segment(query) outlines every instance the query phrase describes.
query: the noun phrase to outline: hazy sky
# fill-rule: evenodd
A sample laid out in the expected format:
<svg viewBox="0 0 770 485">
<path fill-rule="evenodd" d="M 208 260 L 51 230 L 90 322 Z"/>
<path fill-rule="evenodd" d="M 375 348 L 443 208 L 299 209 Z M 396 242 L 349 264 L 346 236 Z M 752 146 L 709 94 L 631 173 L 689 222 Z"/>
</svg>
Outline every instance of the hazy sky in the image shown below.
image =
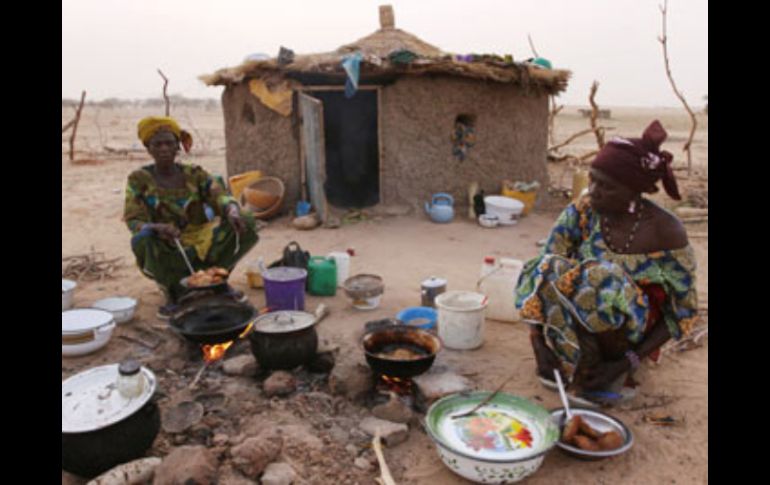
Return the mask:
<svg viewBox="0 0 770 485">
<path fill-rule="evenodd" d="M 81 90 L 88 90 L 88 99 L 159 97 L 163 82 L 155 69 L 159 68 L 170 78 L 169 93 L 193 97 L 219 98 L 222 87 L 206 87 L 196 76 L 239 64 L 250 53 L 265 53 L 275 57 L 281 44 L 299 53 L 326 52 L 370 34 L 379 28 L 378 5 L 387 4 L 394 6 L 396 26 L 450 53 L 510 53 L 519 61 L 533 56 L 526 35 L 531 35 L 538 53 L 552 61 L 554 67 L 572 70 L 573 76 L 567 90 L 558 101 L 567 104 L 586 104 L 593 79 L 601 83 L 596 100 L 600 105 L 681 106 L 668 84 L 664 69 L 661 44 L 657 40 L 662 28 L 659 0 L 359 0 L 284 0 L 278 1 L 232 0 L 62 0 L 62 97 L 79 98 Z M 691 105 L 701 106 L 708 89 L 708 0 L 669 0 L 667 25 L 669 56 L 674 79 Z"/>
</svg>

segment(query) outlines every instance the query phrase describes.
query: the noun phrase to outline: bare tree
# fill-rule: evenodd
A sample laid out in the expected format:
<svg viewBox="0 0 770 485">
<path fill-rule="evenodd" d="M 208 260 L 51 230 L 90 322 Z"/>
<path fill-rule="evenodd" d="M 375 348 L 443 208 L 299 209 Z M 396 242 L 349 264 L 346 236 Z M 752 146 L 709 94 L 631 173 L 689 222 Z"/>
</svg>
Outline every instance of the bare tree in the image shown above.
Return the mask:
<svg viewBox="0 0 770 485">
<path fill-rule="evenodd" d="M 691 119 L 691 128 L 689 136 L 683 148 L 687 156 L 688 177 L 691 175 L 692 167 L 691 146 L 697 126 L 697 121 L 695 116 L 681 92 L 677 88 L 673 78 L 671 72 L 667 50 L 666 18 L 667 12 L 667 0 L 664 0 L 664 5 L 660 7 L 662 15 L 662 36 L 657 39 L 662 45 L 666 74 L 673 90 L 675 94 L 683 104 Z"/>
<path fill-rule="evenodd" d="M 69 152 L 69 159 L 71 163 L 74 159 L 74 146 L 78 124 L 80 120 L 82 111 L 84 104 L 86 95 L 86 91 L 82 91 L 81 98 L 79 105 L 76 111 L 75 117 L 72 121 L 72 131 L 69 142 L 70 149 Z M 63 133 L 65 130 L 63 127 Z"/>
<path fill-rule="evenodd" d="M 595 96 L 598 89 L 599 83 L 595 80 L 592 84 L 589 98 L 589 102 L 592 108 L 590 120 L 591 128 L 595 135 L 596 136 L 597 144 L 600 150 L 604 147 L 605 143 L 604 137 L 605 129 L 602 127 L 597 126 L 597 119 L 599 111 L 598 107 L 595 101 Z"/>
<path fill-rule="evenodd" d="M 168 78 L 164 75 L 160 69 L 157 70 L 164 81 L 163 90 L 163 97 L 165 101 L 165 116 L 170 116 L 170 102 L 169 98 L 167 94 L 167 87 L 169 82 Z"/>
</svg>

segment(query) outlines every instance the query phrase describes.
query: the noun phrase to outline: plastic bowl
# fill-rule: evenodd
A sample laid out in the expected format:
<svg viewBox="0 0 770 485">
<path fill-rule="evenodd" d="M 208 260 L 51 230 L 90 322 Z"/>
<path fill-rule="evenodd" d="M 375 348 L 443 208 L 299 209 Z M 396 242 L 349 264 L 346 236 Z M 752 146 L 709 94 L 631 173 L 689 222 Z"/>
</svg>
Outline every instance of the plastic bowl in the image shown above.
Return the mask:
<svg viewBox="0 0 770 485">
<path fill-rule="evenodd" d="M 499 219 L 499 224 L 504 225 L 513 225 L 517 223 L 524 210 L 524 203 L 516 199 L 503 196 L 488 196 L 484 198 L 486 213 L 490 215 L 496 215 Z"/>
<path fill-rule="evenodd" d="M 559 439 L 556 444 L 562 451 L 571 456 L 583 460 L 599 460 L 623 454 L 633 446 L 634 439 L 630 429 L 618 419 L 597 410 L 579 407 L 574 407 L 570 406 L 573 415 L 578 415 L 594 429 L 601 433 L 613 431 L 620 433 L 624 440 L 623 444 L 618 448 L 613 450 L 597 451 L 588 451 L 563 442 Z M 564 408 L 559 408 L 550 411 L 552 419 L 557 426 L 561 424 Z"/>
<path fill-rule="evenodd" d="M 72 307 L 75 288 L 77 287 L 77 283 L 71 280 L 66 279 L 62 279 L 62 311 L 68 310 Z"/>
<path fill-rule="evenodd" d="M 117 324 L 125 323 L 129 321 L 133 318 L 136 309 L 137 303 L 135 299 L 128 297 L 110 297 L 98 301 L 93 304 L 91 308 L 107 311 L 113 314 L 114 319 Z"/>
<path fill-rule="evenodd" d="M 483 214 L 479 216 L 478 221 L 481 226 L 488 228 L 494 228 L 498 226 L 500 222 L 499 217 L 495 215 L 487 214 Z"/>
<path fill-rule="evenodd" d="M 425 330 L 435 329 L 438 316 L 437 312 L 434 308 L 428 307 L 420 306 L 418 307 L 412 307 L 404 309 L 396 315 L 396 318 L 405 324 L 405 325 Z"/>
</svg>

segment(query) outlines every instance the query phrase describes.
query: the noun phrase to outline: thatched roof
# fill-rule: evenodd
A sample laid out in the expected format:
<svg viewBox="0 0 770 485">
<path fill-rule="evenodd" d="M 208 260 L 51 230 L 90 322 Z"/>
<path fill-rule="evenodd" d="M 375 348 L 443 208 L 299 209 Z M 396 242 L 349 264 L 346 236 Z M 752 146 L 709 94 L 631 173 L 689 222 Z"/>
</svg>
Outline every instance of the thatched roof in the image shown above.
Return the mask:
<svg viewBox="0 0 770 485">
<path fill-rule="evenodd" d="M 368 36 L 343 46 L 332 52 L 296 56 L 291 64 L 279 65 L 277 58 L 245 62 L 235 67 L 221 69 L 212 74 L 199 76 L 206 85 L 228 85 L 240 83 L 252 78 L 268 78 L 272 79 L 295 76 L 299 74 L 316 74 L 337 75 L 344 79 L 344 71 L 340 65 L 344 57 L 354 52 L 361 52 L 363 56 L 360 67 L 362 79 L 383 74 L 408 75 L 441 74 L 522 85 L 529 89 L 554 94 L 565 90 L 571 73 L 565 70 L 548 70 L 517 62 L 505 62 L 500 58 L 485 57 L 472 61 L 460 60 L 458 56 L 447 53 L 409 33 L 394 27 L 392 21 Z M 391 63 L 390 54 L 400 50 L 406 50 L 416 54 L 416 59 L 409 64 Z"/>
</svg>

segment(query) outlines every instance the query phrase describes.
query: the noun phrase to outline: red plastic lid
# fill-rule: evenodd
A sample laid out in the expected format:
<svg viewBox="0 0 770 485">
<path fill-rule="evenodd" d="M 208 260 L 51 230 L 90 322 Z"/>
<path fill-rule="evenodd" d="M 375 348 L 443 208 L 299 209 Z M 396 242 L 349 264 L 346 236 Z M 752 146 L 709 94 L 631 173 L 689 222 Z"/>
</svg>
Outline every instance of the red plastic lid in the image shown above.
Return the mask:
<svg viewBox="0 0 770 485">
<path fill-rule="evenodd" d="M 495 262 L 495 257 L 491 256 L 486 256 L 484 259 L 484 263 L 487 264 L 494 264 Z"/>
</svg>

